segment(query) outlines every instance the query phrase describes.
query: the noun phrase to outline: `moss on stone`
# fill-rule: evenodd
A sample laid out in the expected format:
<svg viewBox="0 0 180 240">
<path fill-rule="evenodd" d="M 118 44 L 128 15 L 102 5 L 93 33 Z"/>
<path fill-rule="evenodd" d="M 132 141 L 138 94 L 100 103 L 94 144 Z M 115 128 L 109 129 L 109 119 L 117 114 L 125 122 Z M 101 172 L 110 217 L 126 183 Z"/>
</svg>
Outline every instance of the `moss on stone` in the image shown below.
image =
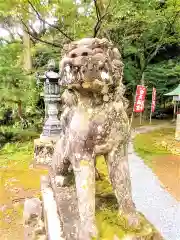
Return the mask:
<svg viewBox="0 0 180 240">
<path fill-rule="evenodd" d="M 97 224 L 99 231 L 99 235 L 100 233 L 99 239 L 104 240 L 114 240 L 115 234 L 119 239 L 123 239 L 126 236 L 141 236 L 146 237 L 143 239 L 152 239 L 153 235 L 157 233 L 151 224 L 140 214 L 141 223 L 140 227 L 136 229 L 132 229 L 127 227 L 126 220 L 118 215 L 118 205 L 111 186 L 108 176 L 107 167 L 103 156 L 97 157 L 97 167 L 101 175 L 102 179 L 96 182 L 96 218 Z M 157 240 L 162 238 L 158 236 Z"/>
<path fill-rule="evenodd" d="M 81 166 L 90 166 L 90 162 L 86 160 L 81 160 L 80 163 Z"/>
</svg>

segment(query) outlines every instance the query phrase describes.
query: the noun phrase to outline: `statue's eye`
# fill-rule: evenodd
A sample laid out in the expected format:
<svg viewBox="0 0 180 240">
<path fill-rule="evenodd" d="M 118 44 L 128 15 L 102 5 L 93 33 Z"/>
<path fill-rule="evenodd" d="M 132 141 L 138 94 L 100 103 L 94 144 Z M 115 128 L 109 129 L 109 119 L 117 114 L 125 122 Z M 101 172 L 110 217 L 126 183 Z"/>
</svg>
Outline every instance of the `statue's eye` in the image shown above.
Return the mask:
<svg viewBox="0 0 180 240">
<path fill-rule="evenodd" d="M 73 58 L 77 57 L 77 56 L 74 52 L 72 55 L 71 53 L 71 58 Z"/>
<path fill-rule="evenodd" d="M 88 52 L 84 52 L 83 51 L 82 56 L 88 56 Z"/>
</svg>

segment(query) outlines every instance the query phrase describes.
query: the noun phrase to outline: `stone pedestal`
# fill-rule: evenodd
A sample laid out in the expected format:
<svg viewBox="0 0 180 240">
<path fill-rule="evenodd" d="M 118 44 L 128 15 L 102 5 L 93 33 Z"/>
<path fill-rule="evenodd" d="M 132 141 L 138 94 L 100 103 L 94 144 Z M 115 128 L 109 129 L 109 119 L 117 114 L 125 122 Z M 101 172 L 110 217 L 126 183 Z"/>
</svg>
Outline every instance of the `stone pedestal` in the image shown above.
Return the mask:
<svg viewBox="0 0 180 240">
<path fill-rule="evenodd" d="M 79 240 L 78 233 L 80 229 L 80 223 L 77 200 L 76 189 L 74 184 L 69 184 L 65 187 L 56 187 L 53 174 L 50 170 L 49 176 L 42 176 L 41 181 L 41 191 L 43 206 L 43 218 L 45 223 L 46 235 L 48 236 L 48 240 Z M 142 240 L 149 239 L 158 240 L 162 240 L 160 234 L 155 230 L 151 224 L 144 222 L 146 221 L 143 217 L 143 223 L 141 231 L 137 234 L 127 230 L 127 235 L 121 238 L 114 235 L 114 240 L 121 240 L 119 239 L 128 240 Z M 97 203 L 99 198 L 100 201 L 107 199 L 105 194 L 100 197 L 97 196 Z M 101 239 L 100 237 L 96 239 Z M 86 240 L 86 238 L 82 239 Z M 107 196 L 108 199 L 108 193 Z M 123 221 L 122 224 L 123 227 Z"/>
<path fill-rule="evenodd" d="M 58 213 L 58 209 L 55 198 L 54 199 L 54 194 L 53 190 L 50 185 L 49 178 L 46 176 L 42 176 L 41 179 L 41 192 L 43 204 L 43 217 L 45 225 L 46 235 L 48 236 L 48 240 L 65 240 L 63 230 L 62 222 Z"/>
<path fill-rule="evenodd" d="M 49 138 L 43 139 L 39 138 L 34 140 L 34 165 L 46 165 L 50 166 L 52 162 L 52 157 L 54 152 L 54 148 L 57 140 L 57 138 Z"/>
<path fill-rule="evenodd" d="M 56 186 L 54 177 L 52 172 L 50 171 L 48 176 L 42 176 L 41 181 L 41 192 L 43 204 L 43 212 L 45 224 L 46 232 L 50 240 L 79 240 L 78 235 L 79 228 L 80 224 L 79 217 L 76 192 L 75 185 L 71 184 L 65 187 L 58 187 Z"/>
<path fill-rule="evenodd" d="M 176 126 L 175 139 L 178 141 L 180 141 L 180 114 L 177 114 Z"/>
</svg>

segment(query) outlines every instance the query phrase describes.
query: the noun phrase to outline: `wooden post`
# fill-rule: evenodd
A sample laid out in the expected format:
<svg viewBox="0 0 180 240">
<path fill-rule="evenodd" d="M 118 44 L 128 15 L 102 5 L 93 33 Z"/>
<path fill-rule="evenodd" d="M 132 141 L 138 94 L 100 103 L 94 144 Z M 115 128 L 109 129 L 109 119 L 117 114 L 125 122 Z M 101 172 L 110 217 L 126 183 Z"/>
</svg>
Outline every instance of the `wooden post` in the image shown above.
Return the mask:
<svg viewBox="0 0 180 240">
<path fill-rule="evenodd" d="M 180 141 L 180 114 L 177 114 L 176 124 L 176 128 L 175 139 L 178 141 Z"/>
<path fill-rule="evenodd" d="M 141 81 L 141 85 L 144 86 L 144 71 L 142 74 Z M 143 114 L 142 116 L 143 112 L 141 112 L 140 115 L 140 125 L 142 125 L 142 118 Z"/>
<path fill-rule="evenodd" d="M 152 122 L 152 114 L 155 110 L 156 104 L 156 88 L 153 87 L 152 92 L 151 108 L 150 111 L 150 125 Z"/>
<path fill-rule="evenodd" d="M 150 113 L 150 125 L 152 122 L 152 110 Z"/>
<path fill-rule="evenodd" d="M 174 100 L 174 107 L 173 120 L 175 120 L 176 112 L 176 100 Z"/>
<path fill-rule="evenodd" d="M 150 122 L 149 122 L 151 125 L 152 121 L 152 111 L 153 97 L 153 89 L 152 92 L 152 98 L 151 102 L 150 115 Z"/>
<path fill-rule="evenodd" d="M 134 116 L 134 108 L 131 115 L 130 124 L 130 128 L 131 128 Z"/>
<path fill-rule="evenodd" d="M 133 93 L 133 107 L 131 116 L 130 121 L 130 128 L 131 128 L 134 117 L 134 109 L 136 98 L 136 91 L 134 95 Z"/>
</svg>

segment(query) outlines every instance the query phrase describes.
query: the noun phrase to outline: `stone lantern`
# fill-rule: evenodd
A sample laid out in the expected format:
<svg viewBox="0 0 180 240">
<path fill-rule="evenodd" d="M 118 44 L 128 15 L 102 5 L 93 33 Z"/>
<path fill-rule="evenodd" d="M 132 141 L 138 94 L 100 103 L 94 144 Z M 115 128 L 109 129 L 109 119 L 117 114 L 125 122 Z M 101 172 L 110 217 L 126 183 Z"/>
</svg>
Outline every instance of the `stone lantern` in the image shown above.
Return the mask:
<svg viewBox="0 0 180 240">
<path fill-rule="evenodd" d="M 45 110 L 45 121 L 43 129 L 43 131 L 40 137 L 41 139 L 48 138 L 59 138 L 61 129 L 60 125 L 60 121 L 58 118 L 59 109 L 58 108 L 60 100 L 60 88 L 58 84 L 59 78 L 59 74 L 53 71 L 55 67 L 55 64 L 53 60 L 51 60 L 48 65 L 48 70 L 45 74 L 44 91 L 44 99 L 47 112 L 47 114 Z"/>
<path fill-rule="evenodd" d="M 37 164 L 46 164 L 51 165 L 52 156 L 54 151 L 54 146 L 57 140 L 59 139 L 61 130 L 60 121 L 58 117 L 59 110 L 60 96 L 60 88 L 58 84 L 59 78 L 59 74 L 54 71 L 55 67 L 55 63 L 54 60 L 50 60 L 48 64 L 48 68 L 44 75 L 38 75 L 37 78 L 37 84 L 44 83 L 44 91 L 45 113 L 45 119 L 42 133 L 41 134 L 39 139 L 35 139 L 34 142 L 34 163 Z"/>
</svg>

